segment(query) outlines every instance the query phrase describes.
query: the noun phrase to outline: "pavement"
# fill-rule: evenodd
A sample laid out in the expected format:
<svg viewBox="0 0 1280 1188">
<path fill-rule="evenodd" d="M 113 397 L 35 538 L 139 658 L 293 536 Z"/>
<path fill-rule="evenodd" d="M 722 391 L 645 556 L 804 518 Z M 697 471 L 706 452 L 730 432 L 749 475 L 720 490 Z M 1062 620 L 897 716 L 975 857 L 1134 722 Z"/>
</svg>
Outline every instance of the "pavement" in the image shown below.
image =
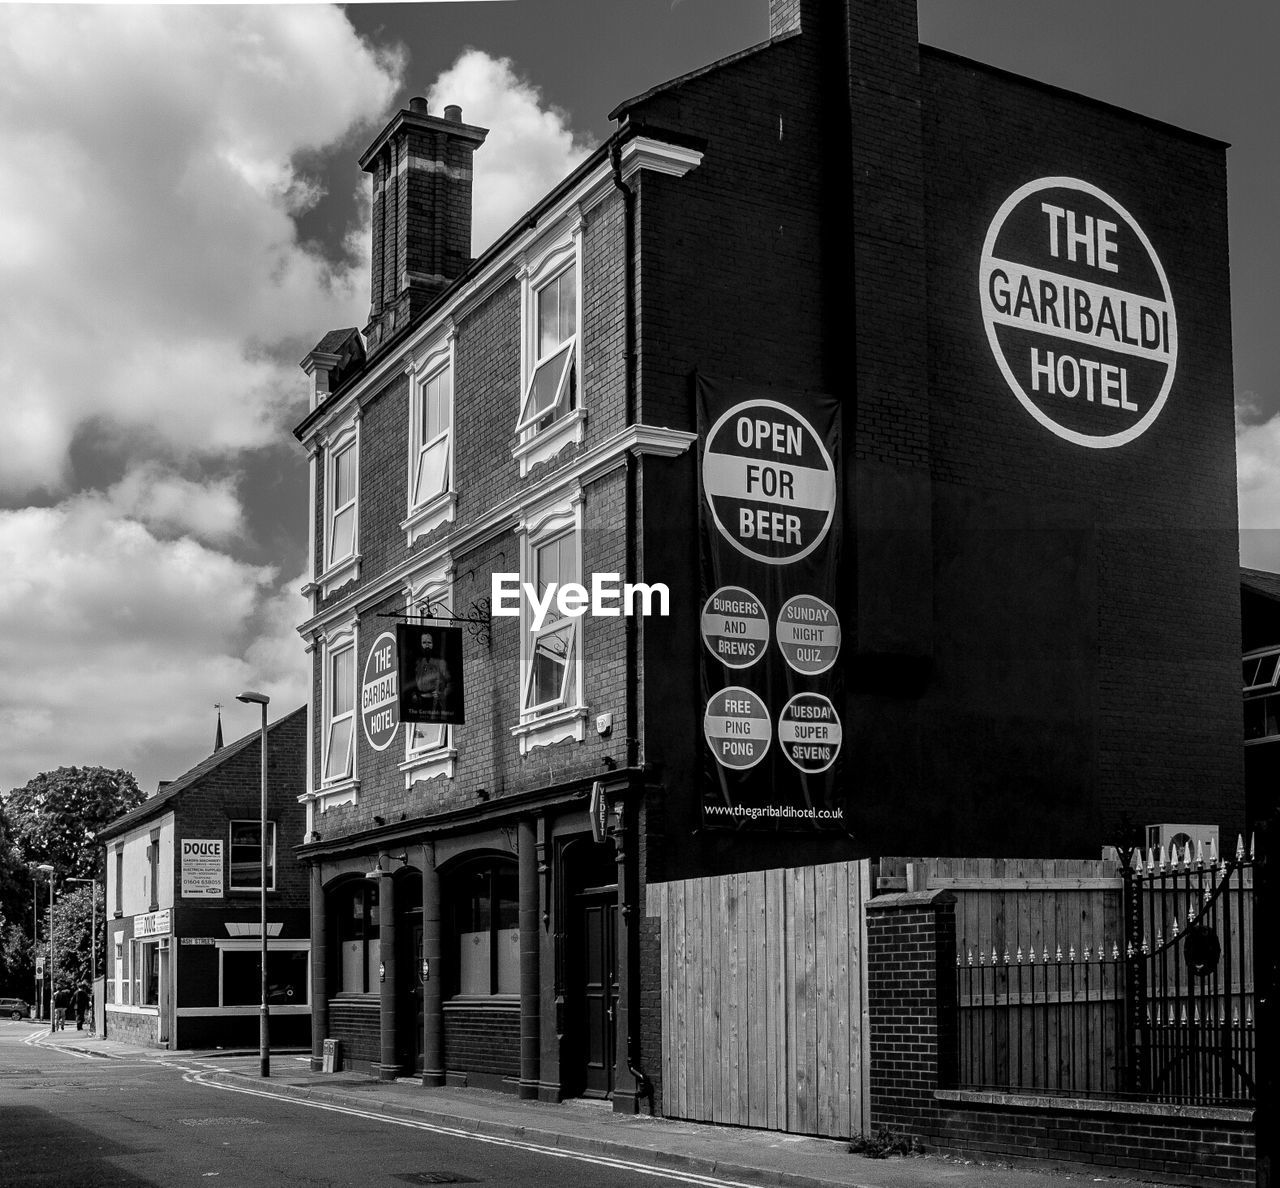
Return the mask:
<svg viewBox="0 0 1280 1188">
<path fill-rule="evenodd" d="M 1045 1165 L 1009 1165 L 930 1154 L 875 1159 L 851 1153 L 846 1142 L 757 1130 L 614 1113 L 607 1103 L 568 1101 L 556 1104 L 520 1100 L 512 1094 L 471 1088 L 425 1088 L 411 1077 L 389 1082 L 348 1070 L 330 1074 L 311 1072 L 308 1051 L 273 1051 L 268 1079 L 260 1077 L 258 1050 L 168 1051 L 125 1044 L 74 1028 L 38 1036 L 36 1043 L 99 1058 L 158 1061 L 197 1071 L 200 1082 L 362 1111 L 394 1120 L 406 1120 L 498 1141 L 614 1159 L 646 1168 L 770 1188 L 1063 1188 L 1069 1185 L 1104 1184 L 1116 1188 L 1141 1182 L 1105 1175 L 1105 1169 L 1068 1169 Z"/>
</svg>

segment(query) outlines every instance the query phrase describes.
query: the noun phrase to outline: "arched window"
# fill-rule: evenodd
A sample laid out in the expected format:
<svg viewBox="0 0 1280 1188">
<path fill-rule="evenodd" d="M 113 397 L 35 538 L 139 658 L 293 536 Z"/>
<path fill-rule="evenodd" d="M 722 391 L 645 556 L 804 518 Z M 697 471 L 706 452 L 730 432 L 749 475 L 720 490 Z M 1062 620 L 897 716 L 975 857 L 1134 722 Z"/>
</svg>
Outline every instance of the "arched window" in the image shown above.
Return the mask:
<svg viewBox="0 0 1280 1188">
<path fill-rule="evenodd" d="M 468 996 L 517 995 L 519 990 L 518 870 L 514 860 L 495 858 L 467 864 L 449 879 L 450 898 L 453 906 L 453 933 L 457 964 L 457 978 L 453 988 L 455 993 Z"/>
<path fill-rule="evenodd" d="M 337 993 L 374 993 L 378 986 L 378 968 L 380 960 L 378 880 L 361 879 L 343 885 L 333 893 L 332 901 L 337 934 L 337 953 L 335 985 Z"/>
</svg>

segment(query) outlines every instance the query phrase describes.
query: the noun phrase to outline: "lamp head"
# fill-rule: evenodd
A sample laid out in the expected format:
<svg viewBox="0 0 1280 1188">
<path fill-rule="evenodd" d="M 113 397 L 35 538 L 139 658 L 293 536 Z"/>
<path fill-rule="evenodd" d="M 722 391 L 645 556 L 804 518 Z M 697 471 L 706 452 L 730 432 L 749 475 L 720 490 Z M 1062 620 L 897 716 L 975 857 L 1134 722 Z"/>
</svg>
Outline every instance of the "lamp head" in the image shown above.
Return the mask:
<svg viewBox="0 0 1280 1188">
<path fill-rule="evenodd" d="M 48 874 L 52 874 L 55 872 L 55 868 L 51 864 L 43 863 L 37 865 L 35 869 L 40 872 Z"/>
<path fill-rule="evenodd" d="M 259 704 L 265 706 L 269 703 L 269 697 L 263 693 L 250 691 L 246 691 L 237 695 L 236 698 L 239 702 Z"/>
</svg>

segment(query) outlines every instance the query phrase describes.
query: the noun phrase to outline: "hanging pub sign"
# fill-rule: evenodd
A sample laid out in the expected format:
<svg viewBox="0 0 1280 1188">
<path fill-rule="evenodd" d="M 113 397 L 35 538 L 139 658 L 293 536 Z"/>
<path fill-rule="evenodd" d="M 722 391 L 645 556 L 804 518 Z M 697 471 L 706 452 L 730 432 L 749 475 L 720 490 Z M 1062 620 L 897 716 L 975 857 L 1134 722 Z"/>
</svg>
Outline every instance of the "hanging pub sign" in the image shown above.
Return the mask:
<svg viewBox="0 0 1280 1188">
<path fill-rule="evenodd" d="M 388 632 L 382 632 L 374 641 L 366 657 L 361 686 L 361 718 L 366 738 L 370 746 L 377 751 L 385 750 L 396 736 L 400 725 L 400 717 L 397 704 L 396 639 Z"/>
<path fill-rule="evenodd" d="M 399 705 L 400 719 L 405 722 L 435 724 L 461 724 L 465 723 L 462 659 L 462 628 L 453 626 L 408 622 L 397 624 L 396 637 L 398 655 Z"/>
<path fill-rule="evenodd" d="M 1049 177 L 1030 182 L 1011 193 L 995 214 L 985 238 L 979 270 L 980 301 L 986 332 L 996 363 L 1014 396 L 1035 420 L 1063 440 L 1092 449 L 1127 445 L 1151 427 L 1162 411 L 1173 383 L 1178 358 L 1178 330 L 1172 293 L 1160 259 L 1142 227 L 1120 203 L 1093 184 L 1075 178 Z"/>
<path fill-rule="evenodd" d="M 707 828 L 760 830 L 847 830 L 840 708 L 843 704 L 843 677 L 840 663 L 840 408 L 831 395 L 754 386 L 700 376 L 697 380 L 701 482 L 701 705 L 703 716 L 702 824 Z"/>
</svg>

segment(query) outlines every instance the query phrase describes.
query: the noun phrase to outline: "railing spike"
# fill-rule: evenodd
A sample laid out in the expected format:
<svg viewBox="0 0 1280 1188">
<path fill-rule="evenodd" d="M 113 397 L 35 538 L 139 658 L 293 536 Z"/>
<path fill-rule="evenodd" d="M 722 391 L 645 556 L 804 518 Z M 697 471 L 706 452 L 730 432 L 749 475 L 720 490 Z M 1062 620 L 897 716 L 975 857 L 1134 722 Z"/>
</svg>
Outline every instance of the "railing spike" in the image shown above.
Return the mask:
<svg viewBox="0 0 1280 1188">
<path fill-rule="evenodd" d="M 1156 852 L 1155 848 L 1149 848 L 1147 856 L 1147 872 L 1149 876 L 1154 873 L 1156 869 Z"/>
<path fill-rule="evenodd" d="M 1216 864 L 1218 859 L 1217 850 L 1217 840 L 1216 835 L 1211 835 L 1209 841 L 1209 863 L 1211 867 Z"/>
<path fill-rule="evenodd" d="M 1242 835 L 1238 835 L 1238 838 L 1236 850 L 1236 857 L 1237 861 L 1242 861 L 1244 857 L 1245 853 L 1244 843 Z"/>
<path fill-rule="evenodd" d="M 1127 958 L 1131 960 L 1135 955 L 1135 951 L 1133 943 L 1130 941 L 1127 946 Z M 1145 943 L 1142 950 L 1145 952 Z"/>
<path fill-rule="evenodd" d="M 1251 862 L 1256 860 L 1256 833 L 1251 833 L 1249 844 L 1248 858 Z"/>
<path fill-rule="evenodd" d="M 1175 914 L 1172 924 L 1172 930 L 1171 934 L 1173 938 L 1176 938 L 1180 932 L 1177 918 Z"/>
<path fill-rule="evenodd" d="M 1075 963 L 1076 959 L 1076 952 L 1073 944 L 1069 946 L 1068 961 L 1071 963 Z M 1085 951 L 1085 960 L 1088 961 L 1087 948 Z"/>
<path fill-rule="evenodd" d="M 1050 956 L 1048 947 L 1046 942 L 1043 952 L 1043 963 L 1048 964 L 1050 960 Z"/>
<path fill-rule="evenodd" d="M 985 967 L 985 956 L 982 950 L 980 948 L 978 951 L 979 962 L 979 966 Z"/>
<path fill-rule="evenodd" d="M 1185 846 L 1183 858 L 1184 858 L 1184 865 L 1190 870 L 1192 863 L 1192 851 L 1190 842 L 1188 841 Z"/>
<path fill-rule="evenodd" d="M 1253 1006 L 1251 1002 L 1246 1009 L 1246 1015 L 1245 1026 L 1251 1029 L 1254 1025 L 1254 1021 Z"/>
<path fill-rule="evenodd" d="M 1169 852 L 1170 870 L 1176 872 L 1179 868 L 1182 856 L 1181 851 L 1181 847 L 1175 843 L 1171 842 L 1169 846 Z"/>
<path fill-rule="evenodd" d="M 1188 1022 L 1188 1018 L 1186 1006 L 1183 1003 L 1181 1013 L 1181 1023 L 1185 1026 Z"/>
<path fill-rule="evenodd" d="M 1193 1021 L 1198 1027 L 1201 1023 L 1200 1010 L 1198 1002 L 1193 1011 Z"/>
<path fill-rule="evenodd" d="M 998 956 L 996 948 L 993 946 L 991 953 L 991 964 L 994 966 L 999 964 Z"/>
<path fill-rule="evenodd" d="M 1055 962 L 1061 963 L 1063 959 L 1062 949 L 1060 944 L 1056 946 Z"/>
<path fill-rule="evenodd" d="M 1010 953 L 1007 946 L 1004 953 L 1003 962 L 1007 967 L 1010 963 Z"/>
<path fill-rule="evenodd" d="M 971 947 L 966 947 L 967 966 L 973 966 L 973 951 Z"/>
<path fill-rule="evenodd" d="M 1162 843 L 1159 848 L 1158 857 L 1158 869 L 1164 871 L 1167 861 L 1166 848 L 1164 844 Z"/>
<path fill-rule="evenodd" d="M 1197 865 L 1203 867 L 1205 863 L 1204 850 L 1204 843 L 1203 838 L 1197 839 Z"/>
<path fill-rule="evenodd" d="M 1233 1027 L 1239 1027 L 1240 1023 L 1239 1005 L 1233 1004 L 1232 1013 L 1232 1023 Z"/>
</svg>

